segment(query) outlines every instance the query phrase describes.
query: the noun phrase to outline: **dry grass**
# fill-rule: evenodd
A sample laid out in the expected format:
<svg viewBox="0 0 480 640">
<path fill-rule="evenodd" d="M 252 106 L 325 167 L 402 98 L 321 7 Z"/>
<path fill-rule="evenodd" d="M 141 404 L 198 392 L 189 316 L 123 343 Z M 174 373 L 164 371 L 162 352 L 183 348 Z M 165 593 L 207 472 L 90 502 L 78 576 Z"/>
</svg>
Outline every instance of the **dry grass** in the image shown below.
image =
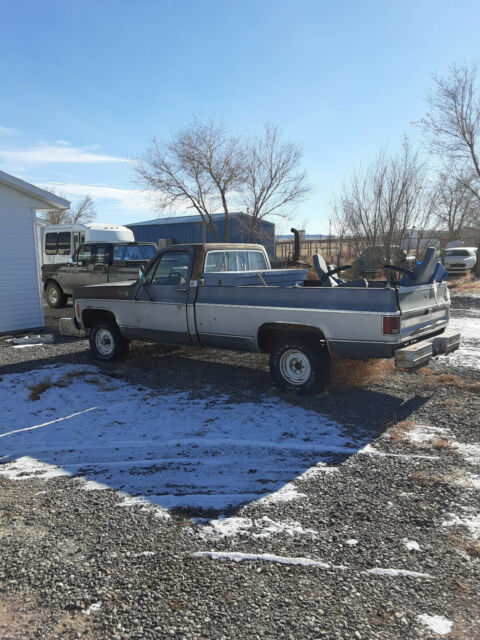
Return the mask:
<svg viewBox="0 0 480 640">
<path fill-rule="evenodd" d="M 454 534 L 452 534 L 449 536 L 454 546 L 462 550 L 470 556 L 474 558 L 480 558 L 480 541 L 476 540 L 469 539 L 463 536 L 461 536 Z"/>
<path fill-rule="evenodd" d="M 415 484 L 418 484 L 422 486 L 425 486 L 429 484 L 438 482 L 438 478 L 424 473 L 425 472 L 416 471 L 411 473 L 411 477 Z"/>
<path fill-rule="evenodd" d="M 423 375 L 427 384 L 434 387 L 441 386 L 447 386 L 459 389 L 465 391 L 480 392 L 480 382 L 469 382 L 451 374 L 440 373 L 424 367 L 414 373 L 417 375 Z"/>
<path fill-rule="evenodd" d="M 405 442 L 407 439 L 406 434 L 416 428 L 418 426 L 411 420 L 406 419 L 400 422 L 395 422 L 387 431 L 391 438 L 393 440 Z"/>
<path fill-rule="evenodd" d="M 331 362 L 330 379 L 329 385 L 332 389 L 336 389 L 348 387 L 367 386 L 378 382 L 394 371 L 394 360 L 349 360 L 332 358 Z"/>
<path fill-rule="evenodd" d="M 29 386 L 28 388 L 30 391 L 29 396 L 29 400 L 34 401 L 38 401 L 43 393 L 47 390 L 53 386 L 51 380 L 47 378 L 47 379 L 43 380 L 36 384 Z"/>
<path fill-rule="evenodd" d="M 454 293 L 458 293 L 467 294 L 471 293 L 476 294 L 480 294 L 480 278 L 476 277 L 472 272 L 466 276 L 448 280 L 448 286 L 450 290 Z"/>
</svg>

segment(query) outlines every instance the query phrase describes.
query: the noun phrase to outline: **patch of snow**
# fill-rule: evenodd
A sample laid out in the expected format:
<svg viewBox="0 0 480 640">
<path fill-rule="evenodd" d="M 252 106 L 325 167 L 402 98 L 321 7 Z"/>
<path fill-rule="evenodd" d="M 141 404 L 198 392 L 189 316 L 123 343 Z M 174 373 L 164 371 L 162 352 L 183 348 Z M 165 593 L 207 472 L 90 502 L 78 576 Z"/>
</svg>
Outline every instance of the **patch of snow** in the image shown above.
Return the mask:
<svg viewBox="0 0 480 640">
<path fill-rule="evenodd" d="M 352 538 L 346 541 L 345 544 L 351 546 L 356 546 L 358 544 L 358 540 Z"/>
<path fill-rule="evenodd" d="M 21 471 L 13 460 L 25 458 L 47 465 L 41 473 L 78 476 L 97 484 L 85 484 L 83 488 L 99 490 L 101 485 L 129 495 L 140 496 L 149 503 L 167 509 L 178 507 L 224 510 L 261 499 L 273 503 L 305 498 L 298 488 L 298 479 L 305 480 L 329 470 L 338 459 L 337 454 L 352 455 L 368 442 L 368 435 L 352 436 L 351 430 L 319 413 L 270 398 L 255 402 L 232 404 L 227 397 L 192 398 L 190 394 L 181 392 L 154 392 L 134 386 L 121 379 L 107 377 L 92 365 L 51 365 L 36 370 L 3 376 L 0 382 L 0 431 L 1 445 L 0 472 L 16 478 Z M 35 402 L 29 399 L 30 387 L 44 382 L 47 377 L 51 384 Z"/>
<path fill-rule="evenodd" d="M 393 457 L 403 459 L 426 459 L 431 460 L 438 459 L 438 456 L 420 455 L 414 455 L 396 454 L 383 452 L 376 449 L 370 444 L 368 444 L 357 452 L 360 454 L 374 455 L 382 457 Z"/>
<path fill-rule="evenodd" d="M 149 557 L 155 555 L 155 552 L 151 551 L 144 551 L 142 552 L 133 554 L 133 557 L 139 557 L 144 556 Z"/>
<path fill-rule="evenodd" d="M 291 537 L 300 536 L 309 536 L 313 538 L 317 538 L 317 532 L 312 529 L 304 529 L 299 522 L 277 522 L 265 516 L 261 518 L 256 519 L 237 517 L 224 518 L 210 521 L 208 525 L 202 528 L 201 533 L 202 537 L 212 537 L 217 538 L 234 537 L 238 535 L 249 533 L 251 538 L 266 538 L 276 534 L 285 534 Z"/>
<path fill-rule="evenodd" d="M 86 609 L 82 610 L 82 613 L 86 615 L 90 615 L 92 613 L 99 611 L 102 605 L 102 604 L 101 600 L 97 602 L 93 603 Z"/>
<path fill-rule="evenodd" d="M 111 488 L 108 485 L 94 481 L 90 480 L 83 480 L 82 478 L 82 489 L 86 491 L 106 490 Z"/>
<path fill-rule="evenodd" d="M 420 547 L 419 543 L 415 541 L 411 541 L 405 538 L 402 541 L 406 548 L 411 551 L 420 551 Z"/>
<path fill-rule="evenodd" d="M 448 369 L 451 365 L 466 368 L 480 369 L 480 344 L 479 340 L 480 332 L 480 310 L 463 309 L 460 313 L 455 310 L 449 321 L 448 329 L 461 332 L 461 341 L 459 349 L 438 359 L 439 363 Z"/>
<path fill-rule="evenodd" d="M 452 434 L 450 430 L 445 428 L 434 427 L 429 425 L 423 425 L 417 424 L 415 428 L 405 433 L 404 437 L 411 442 L 418 443 L 423 443 L 431 441 L 440 437 L 445 438 L 450 438 Z"/>
<path fill-rule="evenodd" d="M 11 480 L 28 480 L 34 478 L 48 479 L 61 476 L 70 476 L 68 472 L 58 466 L 43 462 L 28 456 L 23 456 L 16 459 L 14 462 L 6 463 L 0 466 L 0 474 Z"/>
<path fill-rule="evenodd" d="M 452 622 L 446 618 L 442 616 L 437 615 L 431 616 L 427 614 L 423 614 L 418 616 L 419 621 L 430 628 L 434 632 L 440 635 L 444 635 L 450 633 L 452 626 Z"/>
<path fill-rule="evenodd" d="M 463 517 L 453 514 L 449 514 L 453 517 L 451 519 L 443 522 L 442 526 L 448 527 L 453 526 L 462 526 L 468 529 L 471 536 L 475 539 L 480 539 L 480 515 L 475 515 Z"/>
<path fill-rule="evenodd" d="M 296 486 L 292 483 L 288 483 L 282 487 L 278 490 L 270 494 L 265 496 L 257 501 L 257 502 L 265 504 L 270 504 L 293 501 L 302 498 L 307 498 L 306 494 L 302 493 L 298 491 Z"/>
<path fill-rule="evenodd" d="M 196 552 L 192 554 L 195 557 L 209 557 L 213 559 L 228 559 L 235 562 L 248 561 L 257 561 L 272 562 L 281 564 L 314 567 L 324 569 L 331 569 L 344 570 L 348 568 L 342 565 L 337 566 L 303 557 L 287 557 L 270 554 L 250 554 L 238 552 Z"/>
<path fill-rule="evenodd" d="M 396 577 L 404 577 L 425 578 L 429 578 L 433 577 L 429 574 L 401 569 L 383 568 L 374 568 L 364 571 L 364 573 L 368 574 L 385 576 Z"/>
</svg>

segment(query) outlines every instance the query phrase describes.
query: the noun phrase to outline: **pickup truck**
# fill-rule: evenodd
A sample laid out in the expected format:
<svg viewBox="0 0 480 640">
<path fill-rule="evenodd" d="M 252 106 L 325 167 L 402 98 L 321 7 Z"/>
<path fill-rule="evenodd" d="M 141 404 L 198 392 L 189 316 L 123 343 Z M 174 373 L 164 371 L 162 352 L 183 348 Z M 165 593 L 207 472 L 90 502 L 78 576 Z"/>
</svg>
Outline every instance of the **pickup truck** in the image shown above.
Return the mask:
<svg viewBox="0 0 480 640">
<path fill-rule="evenodd" d="M 114 243 L 102 242 L 81 244 L 68 261 L 57 264 L 43 264 L 41 271 L 44 292 L 47 303 L 54 308 L 60 308 L 65 307 L 68 297 L 71 296 L 74 288 L 102 283 L 123 281 L 137 278 L 139 264 L 145 265 L 155 256 L 157 248 L 154 243 L 138 243 L 134 242 Z"/>
<path fill-rule="evenodd" d="M 269 353 L 271 376 L 280 387 L 298 394 L 305 394 L 319 390 L 326 384 L 330 358 L 396 358 L 397 366 L 408 368 L 422 366 L 436 354 L 457 349 L 461 336 L 445 330 L 448 324 L 450 300 L 443 268 L 434 249 L 428 249 L 423 262 L 414 269 L 386 266 L 387 281 L 341 280 L 336 276 L 350 266 L 329 269 L 321 255 L 313 258 L 319 280 L 308 280 L 306 269 L 270 269 L 268 257 L 261 245 L 207 243 L 171 246 L 161 249 L 145 270 L 141 267 L 137 281 L 85 287 L 73 291 L 74 316 L 71 320 L 77 331 L 89 333 L 91 351 L 97 360 L 108 362 L 125 356 L 131 339 L 164 343 Z M 398 271 L 403 275 L 399 281 L 392 278 Z"/>
</svg>

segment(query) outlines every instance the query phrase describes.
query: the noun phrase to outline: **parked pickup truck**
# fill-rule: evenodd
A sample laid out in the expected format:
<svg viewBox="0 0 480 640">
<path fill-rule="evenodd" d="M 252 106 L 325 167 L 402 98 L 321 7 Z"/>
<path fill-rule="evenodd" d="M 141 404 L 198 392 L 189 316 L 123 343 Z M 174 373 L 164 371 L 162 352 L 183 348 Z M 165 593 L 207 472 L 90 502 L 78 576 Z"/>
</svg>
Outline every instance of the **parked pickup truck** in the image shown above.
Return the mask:
<svg viewBox="0 0 480 640">
<path fill-rule="evenodd" d="M 138 278 L 138 265 L 146 265 L 155 255 L 157 248 L 154 243 L 138 243 L 134 242 L 114 243 L 107 242 L 82 244 L 68 261 L 60 264 L 43 264 L 41 272 L 45 297 L 49 305 L 54 308 L 65 307 L 67 299 L 75 288 L 94 284 L 123 281 Z"/>
<path fill-rule="evenodd" d="M 448 323 L 450 300 L 444 277 L 445 273 L 434 249 L 428 249 L 423 262 L 412 270 L 395 266 L 402 274 L 401 280 L 373 281 L 359 280 L 343 281 L 334 276 L 350 267 L 346 266 L 330 270 L 321 256 L 313 258 L 319 280 L 306 280 L 306 270 L 271 270 L 266 252 L 262 246 L 233 244 L 194 244 L 171 246 L 160 250 L 147 269 L 141 269 L 137 281 L 79 288 L 74 291 L 74 316 L 71 320 L 79 332 L 88 331 L 93 355 L 100 361 L 111 361 L 126 355 L 130 339 L 140 339 L 178 345 L 188 345 L 270 353 L 270 367 L 273 380 L 282 388 L 301 394 L 321 389 L 327 380 L 329 358 L 396 358 L 398 367 L 414 368 L 427 363 L 434 354 L 458 348 L 460 335 L 445 331 Z M 385 271 L 391 279 L 395 271 L 389 266 Z"/>
</svg>

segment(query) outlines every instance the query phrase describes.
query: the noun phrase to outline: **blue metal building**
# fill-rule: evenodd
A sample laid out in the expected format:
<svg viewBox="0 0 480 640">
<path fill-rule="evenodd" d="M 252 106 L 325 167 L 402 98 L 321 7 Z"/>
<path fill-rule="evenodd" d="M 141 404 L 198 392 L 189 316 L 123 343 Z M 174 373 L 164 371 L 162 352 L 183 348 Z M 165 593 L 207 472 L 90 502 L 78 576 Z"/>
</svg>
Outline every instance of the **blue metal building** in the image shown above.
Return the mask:
<svg viewBox="0 0 480 640">
<path fill-rule="evenodd" d="M 199 214 L 190 216 L 179 216 L 155 219 L 127 225 L 133 232 L 136 241 L 146 241 L 158 243 L 159 240 L 169 240 L 173 244 L 204 242 L 215 242 L 214 238 Z M 241 212 L 229 213 L 229 242 L 249 242 L 249 233 L 251 216 Z M 253 242 L 264 245 L 270 258 L 274 259 L 275 237 L 275 224 L 259 219 Z M 225 221 L 222 213 L 212 215 L 219 241 L 223 243 Z"/>
</svg>

